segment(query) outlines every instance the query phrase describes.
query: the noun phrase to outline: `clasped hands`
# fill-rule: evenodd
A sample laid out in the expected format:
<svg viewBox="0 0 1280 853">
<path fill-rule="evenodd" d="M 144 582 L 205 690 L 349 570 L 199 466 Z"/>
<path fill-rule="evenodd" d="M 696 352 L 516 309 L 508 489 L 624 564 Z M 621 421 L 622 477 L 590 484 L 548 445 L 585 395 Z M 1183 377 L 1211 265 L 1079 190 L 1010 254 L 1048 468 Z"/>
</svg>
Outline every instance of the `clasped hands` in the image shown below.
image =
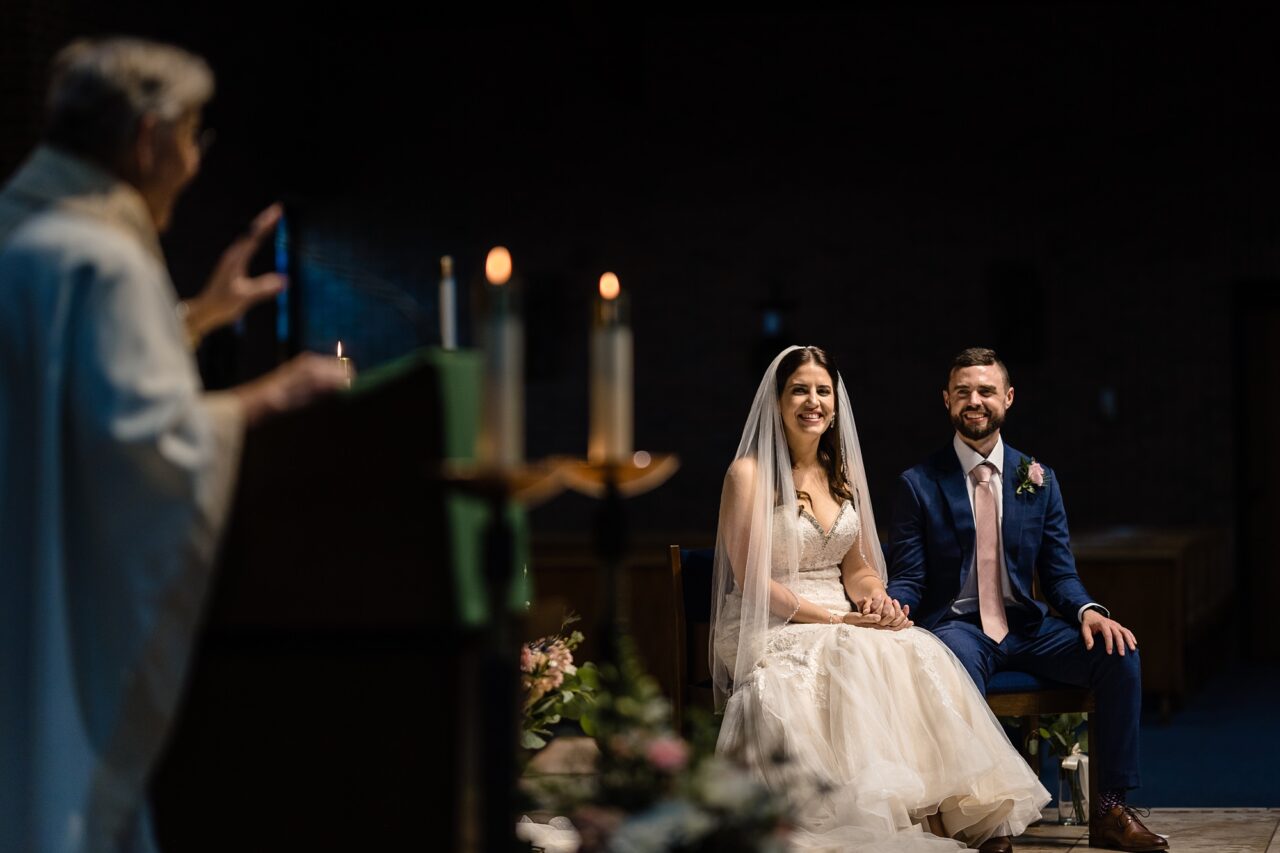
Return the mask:
<svg viewBox="0 0 1280 853">
<path fill-rule="evenodd" d="M 856 601 L 858 609 L 843 616 L 844 624 L 889 630 L 900 630 L 911 627 L 915 624 L 909 618 L 909 605 L 903 606 L 895 599 L 890 598 L 883 593 L 876 593 Z"/>
</svg>

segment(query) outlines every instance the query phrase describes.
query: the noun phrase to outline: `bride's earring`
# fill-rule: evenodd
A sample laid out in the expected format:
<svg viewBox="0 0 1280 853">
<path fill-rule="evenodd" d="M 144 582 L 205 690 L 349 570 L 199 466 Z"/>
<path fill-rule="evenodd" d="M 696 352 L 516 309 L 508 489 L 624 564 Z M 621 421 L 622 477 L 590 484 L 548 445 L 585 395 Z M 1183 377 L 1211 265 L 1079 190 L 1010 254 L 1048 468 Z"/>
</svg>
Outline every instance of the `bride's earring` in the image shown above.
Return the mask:
<svg viewBox="0 0 1280 853">
<path fill-rule="evenodd" d="M 831 418 L 828 428 L 828 430 L 834 428 L 836 421 L 836 417 L 834 414 Z"/>
</svg>

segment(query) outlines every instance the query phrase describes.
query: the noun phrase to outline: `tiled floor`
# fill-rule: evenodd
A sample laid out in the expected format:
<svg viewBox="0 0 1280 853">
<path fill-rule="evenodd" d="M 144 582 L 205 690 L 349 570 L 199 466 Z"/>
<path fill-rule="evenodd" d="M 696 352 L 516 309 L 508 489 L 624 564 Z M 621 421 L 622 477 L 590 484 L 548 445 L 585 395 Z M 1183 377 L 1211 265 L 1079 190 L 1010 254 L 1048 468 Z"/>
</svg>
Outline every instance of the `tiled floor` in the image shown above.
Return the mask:
<svg viewBox="0 0 1280 853">
<path fill-rule="evenodd" d="M 1209 809 L 1157 808 L 1143 821 L 1151 830 L 1169 836 L 1170 853 L 1280 853 L 1280 808 L 1213 808 Z M 1045 810 L 1045 822 L 1031 828 L 1015 841 L 1015 853 L 1065 853 L 1072 850 L 1081 853 L 1098 849 L 1089 847 L 1086 827 L 1056 825 L 1057 809 L 1051 808 Z M 547 774 L 583 774 L 591 772 L 597 753 L 594 742 L 586 738 L 559 738 L 536 756 L 529 764 L 530 775 Z"/>
<path fill-rule="evenodd" d="M 1280 809 L 1247 808 L 1237 809 L 1171 809 L 1154 809 L 1144 823 L 1154 831 L 1169 836 L 1170 853 L 1280 853 Z M 1016 853 L 1063 853 L 1067 851 L 1090 851 L 1086 828 L 1053 825 L 1047 822 L 1031 828 L 1014 843 Z M 1045 813 L 1050 820 L 1056 817 L 1056 810 L 1050 809 Z"/>
</svg>

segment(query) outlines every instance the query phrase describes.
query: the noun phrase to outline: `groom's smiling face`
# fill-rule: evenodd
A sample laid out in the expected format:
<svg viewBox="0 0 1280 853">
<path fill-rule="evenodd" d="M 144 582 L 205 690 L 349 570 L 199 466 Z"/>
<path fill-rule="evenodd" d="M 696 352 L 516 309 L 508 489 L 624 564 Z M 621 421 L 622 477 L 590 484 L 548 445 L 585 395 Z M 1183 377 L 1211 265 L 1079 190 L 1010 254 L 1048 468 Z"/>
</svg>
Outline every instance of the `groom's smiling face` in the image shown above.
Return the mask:
<svg viewBox="0 0 1280 853">
<path fill-rule="evenodd" d="M 1007 409 L 1012 405 L 1014 394 L 1013 388 L 1008 385 L 1004 372 L 999 365 L 976 365 L 956 369 L 951 374 L 947 387 L 944 391 L 944 401 L 948 409 L 953 426 L 962 437 L 971 441 L 980 441 L 990 436 L 1000 429 L 1004 422 Z"/>
</svg>

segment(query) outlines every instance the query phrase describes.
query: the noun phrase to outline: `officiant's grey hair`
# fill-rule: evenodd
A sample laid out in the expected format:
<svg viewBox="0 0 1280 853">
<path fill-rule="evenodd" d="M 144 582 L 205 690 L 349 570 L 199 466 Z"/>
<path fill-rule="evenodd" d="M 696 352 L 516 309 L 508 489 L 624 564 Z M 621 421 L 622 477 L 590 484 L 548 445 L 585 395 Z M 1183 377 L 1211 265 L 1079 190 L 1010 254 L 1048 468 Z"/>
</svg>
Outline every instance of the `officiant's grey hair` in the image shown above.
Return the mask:
<svg viewBox="0 0 1280 853">
<path fill-rule="evenodd" d="M 54 57 L 47 101 L 45 139 L 50 144 L 109 167 L 116 165 L 134 143 L 139 123 L 145 115 L 153 115 L 162 123 L 172 123 L 209 102 L 214 92 L 214 75 L 203 59 L 179 47 L 132 37 L 112 37 L 76 40 L 65 47 Z"/>
</svg>

